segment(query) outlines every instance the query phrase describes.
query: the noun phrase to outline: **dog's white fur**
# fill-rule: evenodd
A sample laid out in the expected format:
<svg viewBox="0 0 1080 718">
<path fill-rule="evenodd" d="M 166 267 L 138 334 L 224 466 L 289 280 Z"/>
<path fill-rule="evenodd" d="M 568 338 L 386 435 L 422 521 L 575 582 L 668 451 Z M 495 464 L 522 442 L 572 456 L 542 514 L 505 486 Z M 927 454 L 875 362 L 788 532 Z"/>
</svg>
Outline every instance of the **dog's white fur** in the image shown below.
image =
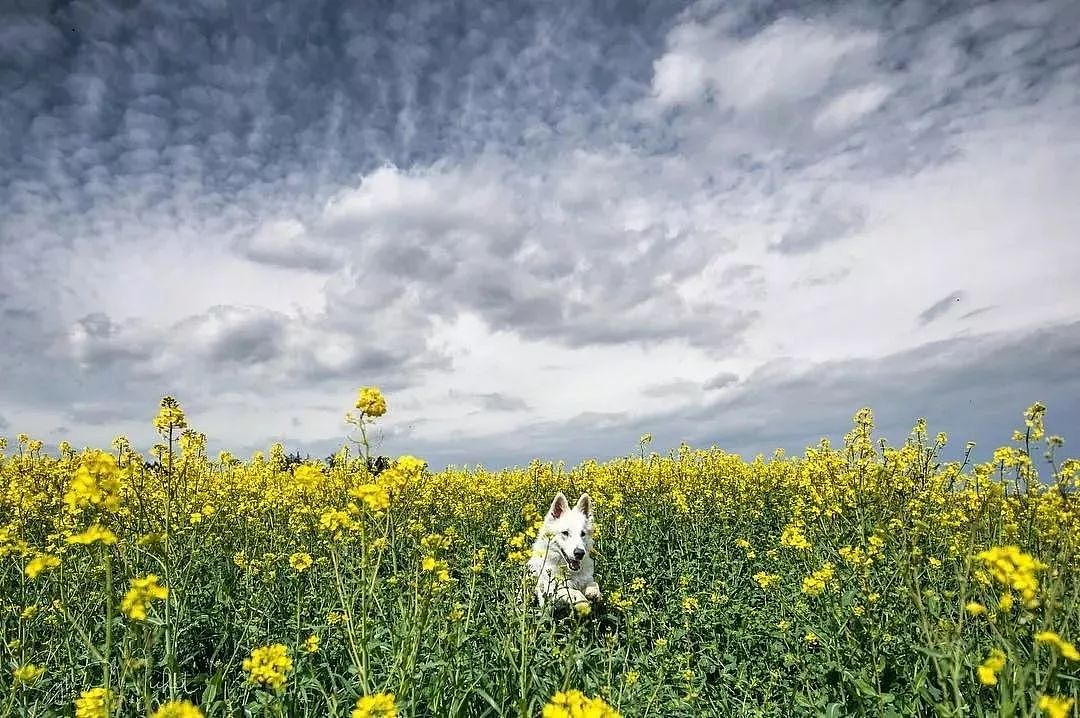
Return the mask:
<svg viewBox="0 0 1080 718">
<path fill-rule="evenodd" d="M 593 509 L 591 500 L 587 493 L 582 494 L 572 510 L 564 494 L 557 492 L 532 548 L 532 555 L 527 563 L 529 571 L 537 577 L 536 598 L 542 608 L 548 598 L 573 605 L 600 599 L 601 593 L 593 574 L 592 543 Z"/>
</svg>

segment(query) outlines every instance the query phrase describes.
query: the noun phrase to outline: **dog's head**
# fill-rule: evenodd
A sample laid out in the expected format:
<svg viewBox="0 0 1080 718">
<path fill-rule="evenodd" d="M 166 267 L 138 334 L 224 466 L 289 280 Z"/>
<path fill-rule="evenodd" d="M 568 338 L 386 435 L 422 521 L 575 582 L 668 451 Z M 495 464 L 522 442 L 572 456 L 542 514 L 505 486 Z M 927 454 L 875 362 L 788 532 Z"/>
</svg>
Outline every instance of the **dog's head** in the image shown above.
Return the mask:
<svg viewBox="0 0 1080 718">
<path fill-rule="evenodd" d="M 581 562 L 588 554 L 592 546 L 591 537 L 593 520 L 591 499 L 586 492 L 582 494 L 575 506 L 571 510 L 564 493 L 557 493 L 545 518 L 543 531 L 549 535 L 549 547 L 556 549 L 552 553 L 557 556 L 561 554 L 571 570 L 575 571 L 581 568 Z"/>
</svg>

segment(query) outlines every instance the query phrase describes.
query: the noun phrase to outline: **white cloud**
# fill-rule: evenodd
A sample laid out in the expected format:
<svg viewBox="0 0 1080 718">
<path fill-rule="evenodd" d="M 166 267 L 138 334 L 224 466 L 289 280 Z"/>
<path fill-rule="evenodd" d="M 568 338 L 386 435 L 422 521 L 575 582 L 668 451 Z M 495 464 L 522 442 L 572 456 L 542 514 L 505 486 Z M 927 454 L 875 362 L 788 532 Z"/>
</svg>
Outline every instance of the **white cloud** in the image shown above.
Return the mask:
<svg viewBox="0 0 1080 718">
<path fill-rule="evenodd" d="M 716 102 L 741 112 L 761 110 L 772 105 L 790 103 L 814 97 L 826 88 L 840 63 L 862 64 L 871 59 L 879 38 L 874 32 L 791 18 L 781 18 L 748 39 L 733 39 L 729 33 L 728 16 L 718 15 L 707 21 L 689 21 L 674 28 L 669 34 L 667 52 L 656 61 L 652 86 L 654 98 L 662 105 L 697 104 L 705 101 L 710 93 L 716 93 Z"/>
<path fill-rule="evenodd" d="M 814 119 L 814 125 L 817 130 L 833 132 L 843 130 L 866 115 L 878 109 L 892 93 L 892 89 L 883 83 L 872 82 L 848 91 L 838 96 L 818 112 Z"/>
</svg>

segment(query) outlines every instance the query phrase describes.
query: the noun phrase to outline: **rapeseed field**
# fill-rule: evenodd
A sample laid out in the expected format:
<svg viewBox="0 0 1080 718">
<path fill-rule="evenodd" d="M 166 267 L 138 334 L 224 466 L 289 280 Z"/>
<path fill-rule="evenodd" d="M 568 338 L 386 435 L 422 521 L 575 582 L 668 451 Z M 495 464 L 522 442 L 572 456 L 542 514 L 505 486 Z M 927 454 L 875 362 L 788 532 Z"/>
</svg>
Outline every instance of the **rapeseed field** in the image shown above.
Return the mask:
<svg viewBox="0 0 1080 718">
<path fill-rule="evenodd" d="M 183 718 L 206 716 L 505 716 L 553 718 L 619 716 L 1069 716 L 1080 688 L 1080 513 L 1072 493 L 1080 476 L 1080 461 L 1060 457 L 1063 442 L 1044 428 L 1045 406 L 1033 404 L 1016 434 L 985 463 L 941 461 L 947 438 L 918 421 L 902 447 L 877 440 L 870 409 L 859 410 L 841 447 L 824 441 L 799 456 L 774 455 L 749 461 L 718 448 L 680 447 L 666 456 L 651 452 L 648 435 L 628 458 L 570 466 L 536 462 L 522 469 L 429 471 L 421 457 L 405 456 L 378 461 L 367 439 L 373 426 L 393 418 L 381 391 L 366 386 L 347 417 L 356 433 L 327 461 L 288 456 L 281 444 L 243 460 L 224 451 L 212 458 L 178 402 L 166 396 L 153 420 L 161 442 L 143 456 L 120 436 L 107 448 L 77 451 L 66 443 L 51 453 L 29 436 L 0 441 L 0 715 Z M 595 562 L 603 599 L 569 610 L 536 607 L 524 565 L 542 518 L 556 492 L 591 494 L 595 508 Z"/>
</svg>

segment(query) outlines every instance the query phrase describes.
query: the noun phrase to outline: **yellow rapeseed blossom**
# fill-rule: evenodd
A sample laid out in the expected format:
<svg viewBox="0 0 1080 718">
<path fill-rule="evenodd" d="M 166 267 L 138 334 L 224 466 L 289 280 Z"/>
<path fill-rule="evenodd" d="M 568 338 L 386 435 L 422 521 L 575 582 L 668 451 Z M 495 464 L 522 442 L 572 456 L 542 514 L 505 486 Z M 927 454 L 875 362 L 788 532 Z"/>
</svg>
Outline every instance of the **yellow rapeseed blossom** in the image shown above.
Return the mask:
<svg viewBox="0 0 1080 718">
<path fill-rule="evenodd" d="M 120 470 L 114 457 L 106 451 L 94 450 L 83 456 L 79 466 L 71 480 L 63 499 L 69 510 L 74 513 L 90 507 L 98 507 L 108 511 L 117 511 L 121 502 L 121 491 Z"/>
<path fill-rule="evenodd" d="M 380 693 L 372 695 L 366 695 L 359 698 L 351 714 L 351 718 L 397 718 L 398 714 L 394 693 Z"/>
<path fill-rule="evenodd" d="M 781 546 L 803 550 L 811 548 L 811 545 L 802 532 L 801 527 L 797 524 L 793 523 L 787 525 L 783 530 L 781 536 Z"/>
<path fill-rule="evenodd" d="M 833 563 L 825 563 L 822 568 L 803 579 L 801 591 L 805 594 L 817 596 L 822 593 L 830 581 L 834 578 L 835 572 Z"/>
<path fill-rule="evenodd" d="M 773 585 L 779 581 L 779 575 L 773 574 L 764 571 L 760 571 L 753 575 L 753 579 L 762 589 L 766 589 Z"/>
<path fill-rule="evenodd" d="M 60 558 L 49 554 L 41 554 L 36 556 L 26 565 L 25 570 L 26 575 L 32 579 L 36 579 L 41 573 L 52 568 L 57 568 L 60 564 Z"/>
<path fill-rule="evenodd" d="M 1055 632 L 1049 631 L 1043 631 L 1038 633 L 1034 637 L 1036 642 L 1043 643 L 1048 643 L 1055 647 L 1060 654 L 1065 658 L 1072 661 L 1080 661 L 1080 653 L 1072 643 L 1065 640 Z"/>
<path fill-rule="evenodd" d="M 132 579 L 129 589 L 121 601 L 121 611 L 132 620 L 142 621 L 147 619 L 147 610 L 153 600 L 162 600 L 167 598 L 168 592 L 167 588 L 159 584 L 159 578 L 152 573 L 142 578 Z"/>
<path fill-rule="evenodd" d="M 965 604 L 965 610 L 969 615 L 974 616 L 985 614 L 987 610 L 986 606 L 976 601 L 971 601 Z"/>
<path fill-rule="evenodd" d="M 364 415 L 375 418 L 384 415 L 387 410 L 386 400 L 380 390 L 376 387 L 363 387 L 358 390 L 358 394 L 355 407 L 361 411 Z"/>
<path fill-rule="evenodd" d="M 111 708 L 115 701 L 115 693 L 102 687 L 96 687 L 81 693 L 80 697 L 75 702 L 75 718 L 108 718 Z"/>
<path fill-rule="evenodd" d="M 282 644 L 272 644 L 253 649 L 250 657 L 244 659 L 242 666 L 244 671 L 248 673 L 248 685 L 267 687 L 276 690 L 283 689 L 288 673 L 293 668 L 293 663 L 286 646 Z"/>
<path fill-rule="evenodd" d="M 161 432 L 167 432 L 170 428 L 175 429 L 184 429 L 187 425 L 186 418 L 182 409 L 176 400 L 171 397 L 167 396 L 162 398 L 160 405 L 160 409 L 152 424 Z"/>
<path fill-rule="evenodd" d="M 1006 657 L 1004 652 L 997 648 L 993 648 L 990 652 L 987 658 L 978 666 L 977 671 L 978 677 L 981 683 L 988 686 L 996 685 L 998 681 L 997 674 L 1004 668 Z"/>
<path fill-rule="evenodd" d="M 293 473 L 293 477 L 298 484 L 305 488 L 313 488 L 318 486 L 325 480 L 326 476 L 320 468 L 309 464 L 302 464 L 294 468 Z"/>
<path fill-rule="evenodd" d="M 1041 695 L 1038 704 L 1038 708 L 1050 718 L 1068 718 L 1074 702 L 1072 698 L 1057 697 L 1045 695 Z"/>
<path fill-rule="evenodd" d="M 1036 601 L 1038 588 L 1037 572 L 1046 569 L 1048 566 L 1013 545 L 996 547 L 980 552 L 977 556 L 996 581 L 1020 593 L 1029 607 Z"/>
<path fill-rule="evenodd" d="M 382 511 L 389 507 L 390 502 L 388 493 L 386 489 L 376 484 L 366 484 L 355 487 L 350 490 L 349 495 L 363 501 L 371 511 Z"/>
<path fill-rule="evenodd" d="M 204 713 L 194 704 L 186 700 L 175 700 L 163 704 L 151 714 L 150 718 L 205 718 Z"/>
<path fill-rule="evenodd" d="M 330 510 L 323 513 L 320 518 L 320 528 L 333 536 L 336 540 L 340 540 L 346 532 L 351 531 L 357 528 L 357 524 L 347 511 L 337 510 Z"/>
<path fill-rule="evenodd" d="M 544 707 L 542 713 L 542 718 L 619 718 L 619 713 L 599 697 L 591 698 L 578 690 L 558 691 Z"/>
<path fill-rule="evenodd" d="M 13 670 L 13 676 L 15 684 L 30 684 L 36 682 L 45 672 L 44 668 L 31 663 L 27 663 Z"/>
<path fill-rule="evenodd" d="M 290 566 L 297 572 L 302 572 L 309 568 L 313 563 L 312 557 L 307 553 L 293 553 L 289 559 Z"/>
<path fill-rule="evenodd" d="M 73 544 L 90 545 L 99 542 L 106 545 L 112 545 L 117 543 L 117 536 L 110 530 L 98 524 L 94 524 L 81 533 L 68 537 L 66 542 Z"/>
<path fill-rule="evenodd" d="M 310 634 L 305 640 L 302 645 L 304 651 L 309 654 L 317 653 L 320 644 L 320 640 L 319 636 L 315 634 Z"/>
</svg>

